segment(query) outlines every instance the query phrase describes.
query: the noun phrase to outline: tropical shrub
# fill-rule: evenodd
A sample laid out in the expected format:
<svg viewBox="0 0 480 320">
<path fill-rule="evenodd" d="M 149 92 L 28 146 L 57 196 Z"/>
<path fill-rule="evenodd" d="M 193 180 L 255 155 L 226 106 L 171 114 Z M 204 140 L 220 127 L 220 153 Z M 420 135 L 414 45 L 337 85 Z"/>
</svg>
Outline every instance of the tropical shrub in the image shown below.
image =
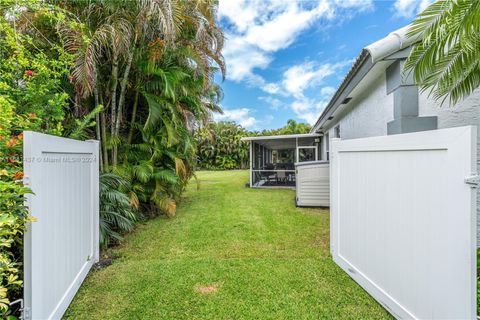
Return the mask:
<svg viewBox="0 0 480 320">
<path fill-rule="evenodd" d="M 0 17 L 0 95 L 6 98 L 14 107 L 15 113 L 21 115 L 34 115 L 37 120 L 34 126 L 29 129 L 57 135 L 61 135 L 63 131 L 63 122 L 68 105 L 68 94 L 61 89 L 62 81 L 68 76 L 68 69 L 71 62 L 71 56 L 65 53 L 61 47 L 55 46 L 46 52 L 42 50 L 38 50 L 31 35 L 16 32 L 11 22 L 6 20 L 4 11 Z"/>
<path fill-rule="evenodd" d="M 215 21 L 216 1 L 167 1 L 143 0 L 139 1 L 80 1 L 68 3 L 59 2 L 60 6 L 76 17 L 75 21 L 66 21 L 58 26 L 64 46 L 75 58 L 71 71 L 71 81 L 74 87 L 74 114 L 78 116 L 87 114 L 100 104 L 105 107 L 96 115 L 95 131 L 90 134 L 101 142 L 101 168 L 103 172 L 114 172 L 129 181 L 128 197 L 133 205 L 146 211 L 152 216 L 161 213 L 171 216 L 175 214 L 176 204 L 188 180 L 192 177 L 195 161 L 191 127 L 209 118 L 211 112 L 220 110 L 218 104 L 221 94 L 218 86 L 212 81 L 214 72 L 225 69 L 221 51 L 223 44 L 223 35 Z"/>
<path fill-rule="evenodd" d="M 19 115 L 14 112 L 14 103 L 5 96 L 0 95 L 0 213 L 0 315 L 5 316 L 10 313 L 9 306 L 10 302 L 22 297 L 22 269 L 23 247 L 23 236 L 27 222 L 33 221 L 24 205 L 24 195 L 31 192 L 28 188 L 23 187 L 23 170 L 21 158 L 23 136 L 22 131 L 37 126 L 37 119 L 33 115 L 27 116 Z"/>
<path fill-rule="evenodd" d="M 243 137 L 251 135 L 246 129 L 232 122 L 211 122 L 195 131 L 195 138 L 197 146 L 197 151 L 198 167 L 206 169 L 216 169 L 220 170 L 227 169 L 239 169 L 247 167 L 249 159 L 249 144 L 240 140 Z"/>
<path fill-rule="evenodd" d="M 16 298 L 21 296 L 21 260 L 23 237 L 26 222 L 28 221 L 28 212 L 23 204 L 23 195 L 29 191 L 16 181 L 22 178 L 21 165 L 18 152 L 21 145 L 22 136 L 12 133 L 11 128 L 15 126 L 16 116 L 13 111 L 12 104 L 4 97 L 0 96 L 0 154 L 1 158 L 0 167 L 0 281 L 0 315 L 5 316 L 9 313 L 9 303 Z"/>
<path fill-rule="evenodd" d="M 212 81 L 214 71 L 226 72 L 222 55 L 223 35 L 215 22 L 216 1 L 162 1 L 151 0 L 137 1 L 77 1 L 3 0 L 0 5 L 2 16 L 0 33 L 2 53 L 0 92 L 9 98 L 19 114 L 31 114 L 38 120 L 33 130 L 66 135 L 76 138 L 95 138 L 101 141 L 101 172 L 116 172 L 129 181 L 128 197 L 133 206 L 174 215 L 176 203 L 188 180 L 192 177 L 195 164 L 195 153 L 191 128 L 210 117 L 211 112 L 220 110 L 218 104 L 222 95 L 219 87 Z"/>
<path fill-rule="evenodd" d="M 113 242 L 117 242 L 122 240 L 122 234 L 133 230 L 134 224 L 138 219 L 129 198 L 124 191 L 128 188 L 128 182 L 119 176 L 112 173 L 105 173 L 100 176 L 99 186 L 100 194 L 100 245 L 103 247 L 107 247 Z"/>
<path fill-rule="evenodd" d="M 5 317 L 10 314 L 9 303 L 22 297 L 22 280 L 23 236 L 27 222 L 33 221 L 24 205 L 24 195 L 31 191 L 23 186 L 22 180 L 23 176 L 22 155 L 23 130 L 32 130 L 56 134 L 60 134 L 64 131 L 62 122 L 66 111 L 68 95 L 61 90 L 62 79 L 67 76 L 70 58 L 60 47 L 54 46 L 46 51 L 40 50 L 32 34 L 16 32 L 12 22 L 6 18 L 12 16 L 16 11 L 5 12 L 2 7 L 0 13 L 0 160 L 0 316 Z M 51 17 L 49 11 L 39 11 L 38 16 L 50 21 Z M 8 4 L 8 0 L 1 3 Z"/>
</svg>

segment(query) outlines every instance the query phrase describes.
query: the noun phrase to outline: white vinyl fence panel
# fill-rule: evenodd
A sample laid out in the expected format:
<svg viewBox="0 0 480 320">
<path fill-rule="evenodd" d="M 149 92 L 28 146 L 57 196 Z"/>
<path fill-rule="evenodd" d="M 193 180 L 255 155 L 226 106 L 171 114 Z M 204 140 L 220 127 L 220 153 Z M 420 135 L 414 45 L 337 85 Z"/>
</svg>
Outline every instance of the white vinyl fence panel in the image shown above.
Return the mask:
<svg viewBox="0 0 480 320">
<path fill-rule="evenodd" d="M 398 319 L 476 319 L 476 191 L 464 180 L 476 172 L 476 127 L 462 127 L 416 133 L 362 139 L 333 141 L 331 152 L 331 251 L 335 262 L 363 287 Z"/>
<path fill-rule="evenodd" d="M 329 163 L 324 161 L 316 161 L 312 162 L 304 162 L 296 163 L 296 204 L 299 206 L 330 207 L 330 174 Z"/>
<path fill-rule="evenodd" d="M 29 225 L 25 236 L 24 255 L 25 286 L 24 290 L 25 310 L 25 319 L 60 319 L 64 313 L 91 267 L 99 259 L 99 178 L 98 141 L 79 141 L 31 132 L 24 132 L 24 157 L 25 185 L 31 188 L 34 194 L 27 197 L 27 205 L 31 215 L 38 220 Z"/>
</svg>

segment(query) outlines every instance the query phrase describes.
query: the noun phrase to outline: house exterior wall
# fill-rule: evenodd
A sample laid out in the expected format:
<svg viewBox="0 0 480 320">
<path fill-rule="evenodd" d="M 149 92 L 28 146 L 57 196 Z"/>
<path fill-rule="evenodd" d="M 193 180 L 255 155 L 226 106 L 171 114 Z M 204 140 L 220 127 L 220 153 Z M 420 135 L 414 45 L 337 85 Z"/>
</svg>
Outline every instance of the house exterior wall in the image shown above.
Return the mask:
<svg viewBox="0 0 480 320">
<path fill-rule="evenodd" d="M 470 125 L 479 126 L 480 124 L 480 88 L 471 95 L 469 97 L 453 106 L 449 106 L 448 101 L 442 106 L 441 103 L 428 98 L 428 93 L 420 93 L 419 98 L 419 116 L 430 116 L 432 115 L 437 116 L 439 129 L 446 128 Z M 480 127 L 477 130 L 477 154 L 478 170 L 480 173 Z"/>
<path fill-rule="evenodd" d="M 433 101 L 434 100 L 428 98 L 428 93 L 420 93 L 419 98 L 419 116 L 437 116 L 438 120 L 438 129 L 469 125 L 474 125 L 478 126 L 480 123 L 480 90 L 476 90 L 471 96 L 453 106 L 449 106 L 448 101 L 442 106 L 441 103 Z"/>
<path fill-rule="evenodd" d="M 387 135 L 387 122 L 393 120 L 393 94 L 386 95 L 386 76 L 383 74 L 377 78 L 374 82 L 364 90 L 364 94 L 355 101 L 352 101 L 352 105 L 348 109 L 337 121 L 332 121 L 329 127 L 326 127 L 326 131 L 330 140 L 335 137 L 335 126 L 340 125 L 340 139 L 351 139 Z M 326 148 L 323 149 L 322 159 L 325 159 Z"/>
<path fill-rule="evenodd" d="M 428 98 L 428 93 L 420 93 L 419 98 L 419 116 L 428 116 L 435 115 L 438 119 L 438 129 L 453 127 L 472 125 L 477 126 L 477 172 L 480 173 L 480 94 L 480 90 L 476 90 L 474 93 L 464 100 L 459 102 L 454 106 L 449 106 L 448 101 L 442 106 L 441 103 L 436 102 Z M 477 192 L 477 246 L 480 247 L 480 187 Z"/>
<path fill-rule="evenodd" d="M 387 135 L 387 123 L 394 119 L 393 92 L 387 95 L 385 74 L 364 90 L 365 94 L 356 102 L 340 117 L 338 121 L 333 121 L 326 129 L 330 140 L 335 137 L 335 126 L 340 125 L 341 139 L 351 139 Z M 419 93 L 419 117 L 437 116 L 438 129 L 470 125 L 474 125 L 478 127 L 477 134 L 477 172 L 480 172 L 480 88 L 466 99 L 451 107 L 447 103 L 443 106 L 428 97 L 428 93 Z M 480 187 L 477 194 L 477 244 L 480 248 Z M 325 147 L 323 152 L 326 153 Z"/>
<path fill-rule="evenodd" d="M 436 102 L 428 97 L 428 93 L 420 93 L 419 98 L 419 116 L 429 116 L 433 115 L 438 117 L 438 129 L 471 125 L 476 126 L 480 126 L 480 88 L 474 92 L 474 93 L 464 100 L 459 102 L 454 106 L 449 106 L 448 101 L 442 106 L 440 102 Z M 480 128 L 477 128 L 477 156 L 478 172 L 480 172 Z"/>
</svg>

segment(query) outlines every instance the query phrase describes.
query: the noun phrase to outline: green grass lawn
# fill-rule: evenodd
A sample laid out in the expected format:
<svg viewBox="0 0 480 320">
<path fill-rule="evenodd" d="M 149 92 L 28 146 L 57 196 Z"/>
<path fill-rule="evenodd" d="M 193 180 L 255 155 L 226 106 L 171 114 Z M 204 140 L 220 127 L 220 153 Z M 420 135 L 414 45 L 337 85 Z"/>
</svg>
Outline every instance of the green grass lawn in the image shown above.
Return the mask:
<svg viewBox="0 0 480 320">
<path fill-rule="evenodd" d="M 329 252 L 329 215 L 327 210 L 303 208 L 295 208 L 293 190 L 269 190 L 244 188 L 249 175 L 245 170 L 222 172 L 199 172 L 200 190 L 193 182 L 189 187 L 174 219 L 159 218 L 139 226 L 114 253 L 120 256 L 111 266 L 90 274 L 65 316 L 72 319 L 296 319 L 381 319 L 390 318 L 387 312 L 332 261 Z"/>
</svg>

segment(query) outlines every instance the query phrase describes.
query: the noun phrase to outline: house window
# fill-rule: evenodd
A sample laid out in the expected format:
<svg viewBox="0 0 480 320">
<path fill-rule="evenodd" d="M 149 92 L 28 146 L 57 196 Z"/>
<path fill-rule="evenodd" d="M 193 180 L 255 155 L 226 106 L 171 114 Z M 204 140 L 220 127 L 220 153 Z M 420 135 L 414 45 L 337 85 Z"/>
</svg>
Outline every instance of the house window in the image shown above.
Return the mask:
<svg viewBox="0 0 480 320">
<path fill-rule="evenodd" d="M 329 161 L 329 135 L 328 133 L 324 136 L 325 140 L 325 146 L 326 160 Z"/>
<path fill-rule="evenodd" d="M 340 125 L 337 125 L 334 129 L 334 137 L 337 138 L 341 138 L 340 131 Z"/>
</svg>

